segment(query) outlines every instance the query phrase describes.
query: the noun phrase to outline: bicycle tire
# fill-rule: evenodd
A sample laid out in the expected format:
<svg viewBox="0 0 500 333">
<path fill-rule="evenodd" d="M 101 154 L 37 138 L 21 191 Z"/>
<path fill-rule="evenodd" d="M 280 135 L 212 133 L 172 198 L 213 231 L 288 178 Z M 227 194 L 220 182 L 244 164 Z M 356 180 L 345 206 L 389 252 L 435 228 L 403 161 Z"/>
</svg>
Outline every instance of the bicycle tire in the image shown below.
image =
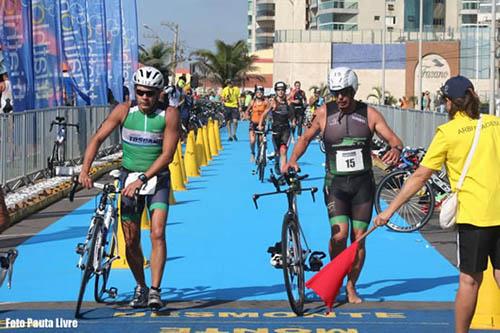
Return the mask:
<svg viewBox="0 0 500 333">
<path fill-rule="evenodd" d="M 389 229 L 398 232 L 411 232 L 421 229 L 430 219 L 433 213 L 435 205 L 435 192 L 427 181 L 422 189 L 409 199 L 406 203 L 401 206 L 393 217 L 389 221 L 386 225 Z M 380 182 L 377 187 L 375 195 L 375 208 L 378 214 L 385 209 L 395 197 L 402 187 L 404 182 L 411 174 L 409 171 L 397 170 L 386 175 Z"/>
<path fill-rule="evenodd" d="M 84 260 L 85 264 L 82 274 L 81 282 L 78 296 L 77 301 L 75 313 L 75 318 L 80 318 L 80 311 L 82 302 L 86 287 L 92 275 L 94 270 L 93 265 L 95 250 L 95 246 L 97 238 L 97 234 L 96 229 L 97 231 L 98 222 L 96 221 L 93 228 L 91 238 L 90 244 L 85 250 L 85 255 L 88 257 Z"/>
<path fill-rule="evenodd" d="M 111 258 L 114 256 L 115 246 L 116 248 L 115 239 L 112 232 L 108 231 L 107 238 L 111 238 L 110 240 L 106 240 L 106 243 L 102 246 L 103 252 L 101 260 L 101 274 L 95 274 L 95 278 L 94 297 L 97 303 L 105 303 L 103 295 L 107 292 L 107 283 L 109 279 L 111 268 L 112 261 L 110 262 Z M 109 253 L 107 250 L 109 247 Z"/>
<path fill-rule="evenodd" d="M 260 182 L 264 182 L 265 177 L 266 157 L 266 151 L 265 146 L 266 145 L 262 144 L 259 151 L 259 156 L 258 173 Z"/>
<path fill-rule="evenodd" d="M 324 143 L 325 142 L 321 139 L 319 142 L 320 150 L 322 153 L 326 153 L 326 149 Z"/>
<path fill-rule="evenodd" d="M 65 156 L 66 152 L 65 145 L 64 143 L 62 144 L 58 144 L 57 155 L 57 160 L 59 165 L 62 166 L 64 165 L 65 161 Z"/>
<path fill-rule="evenodd" d="M 284 277 L 285 286 L 290 306 L 293 312 L 298 316 L 302 316 L 304 312 L 305 295 L 304 266 L 303 254 L 297 218 L 295 214 L 291 213 L 287 213 L 284 218 L 282 228 L 282 236 L 281 241 L 282 249 L 282 266 Z"/>
</svg>

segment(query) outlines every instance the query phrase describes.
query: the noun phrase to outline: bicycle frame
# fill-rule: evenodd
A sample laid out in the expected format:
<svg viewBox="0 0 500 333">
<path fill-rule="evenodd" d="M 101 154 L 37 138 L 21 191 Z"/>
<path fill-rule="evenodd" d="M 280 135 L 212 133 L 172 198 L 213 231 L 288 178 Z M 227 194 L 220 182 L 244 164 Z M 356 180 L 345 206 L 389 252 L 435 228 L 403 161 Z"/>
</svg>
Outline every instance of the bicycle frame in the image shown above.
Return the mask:
<svg viewBox="0 0 500 333">
<path fill-rule="evenodd" d="M 18 255 L 18 251 L 15 249 L 11 249 L 6 252 L 0 252 L 0 287 L 2 286 L 5 279 L 7 276 L 7 287 L 11 290 L 11 286 L 14 263 Z"/>
</svg>

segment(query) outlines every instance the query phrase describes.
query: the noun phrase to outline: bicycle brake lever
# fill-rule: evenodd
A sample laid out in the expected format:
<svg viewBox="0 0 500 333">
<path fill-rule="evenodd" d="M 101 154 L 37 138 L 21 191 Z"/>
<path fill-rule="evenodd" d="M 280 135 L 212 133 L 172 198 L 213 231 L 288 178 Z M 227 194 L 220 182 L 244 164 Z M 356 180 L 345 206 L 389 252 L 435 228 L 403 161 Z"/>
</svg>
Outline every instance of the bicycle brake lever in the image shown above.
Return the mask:
<svg viewBox="0 0 500 333">
<path fill-rule="evenodd" d="M 72 201 L 73 203 L 75 194 L 78 184 L 78 176 L 73 176 L 72 181 L 73 181 L 73 185 L 71 189 L 69 195 L 69 199 L 71 203 Z"/>
<path fill-rule="evenodd" d="M 257 210 L 258 208 L 258 206 L 257 201 L 259 197 L 259 195 L 255 194 L 253 196 L 253 201 L 256 208 Z"/>
<path fill-rule="evenodd" d="M 314 186 L 311 190 L 311 194 L 313 202 L 315 202 L 315 193 L 316 193 L 318 189 L 315 187 Z"/>
</svg>

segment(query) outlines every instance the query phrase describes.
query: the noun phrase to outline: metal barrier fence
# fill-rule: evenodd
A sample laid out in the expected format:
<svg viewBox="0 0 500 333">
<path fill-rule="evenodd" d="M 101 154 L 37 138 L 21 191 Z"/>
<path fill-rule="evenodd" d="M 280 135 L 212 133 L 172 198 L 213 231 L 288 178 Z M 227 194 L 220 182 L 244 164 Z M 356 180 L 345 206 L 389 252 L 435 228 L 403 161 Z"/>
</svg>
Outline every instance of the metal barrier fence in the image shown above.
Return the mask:
<svg viewBox="0 0 500 333">
<path fill-rule="evenodd" d="M 408 109 L 402 109 L 388 106 L 378 105 L 371 105 L 382 113 L 388 124 L 401 139 L 403 142 L 404 146 L 419 147 L 423 147 L 427 148 L 431 142 L 434 136 L 436 128 L 440 125 L 448 121 L 448 115 L 441 113 Z"/>
<path fill-rule="evenodd" d="M 89 140 L 110 112 L 110 106 L 87 106 L 85 107 L 62 107 L 36 110 L 6 114 L 0 114 L 0 186 L 12 190 L 22 185 L 44 176 L 47 165 L 48 156 L 51 156 L 54 143 L 57 132 L 57 125 L 53 128 L 52 132 L 49 132 L 51 122 L 58 116 L 63 117 L 69 123 L 77 123 L 81 129 L 79 135 L 75 128 L 68 127 L 66 131 L 66 160 L 81 161 Z M 106 154 L 117 147 L 120 139 L 118 129 L 100 146 L 99 154 Z"/>
</svg>

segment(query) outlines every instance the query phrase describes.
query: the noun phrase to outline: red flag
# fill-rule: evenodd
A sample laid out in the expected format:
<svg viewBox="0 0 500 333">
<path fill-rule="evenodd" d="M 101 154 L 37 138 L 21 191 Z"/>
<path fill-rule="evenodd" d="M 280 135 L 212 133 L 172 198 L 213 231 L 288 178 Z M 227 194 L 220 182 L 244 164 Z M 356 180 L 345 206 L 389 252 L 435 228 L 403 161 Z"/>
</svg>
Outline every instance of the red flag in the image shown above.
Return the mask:
<svg viewBox="0 0 500 333">
<path fill-rule="evenodd" d="M 328 264 L 310 279 L 306 282 L 306 286 L 314 291 L 325 303 L 328 308 L 328 311 L 331 311 L 343 282 L 344 277 L 350 272 L 354 263 L 359 245 L 359 241 L 356 241 L 338 255 Z"/>
</svg>

